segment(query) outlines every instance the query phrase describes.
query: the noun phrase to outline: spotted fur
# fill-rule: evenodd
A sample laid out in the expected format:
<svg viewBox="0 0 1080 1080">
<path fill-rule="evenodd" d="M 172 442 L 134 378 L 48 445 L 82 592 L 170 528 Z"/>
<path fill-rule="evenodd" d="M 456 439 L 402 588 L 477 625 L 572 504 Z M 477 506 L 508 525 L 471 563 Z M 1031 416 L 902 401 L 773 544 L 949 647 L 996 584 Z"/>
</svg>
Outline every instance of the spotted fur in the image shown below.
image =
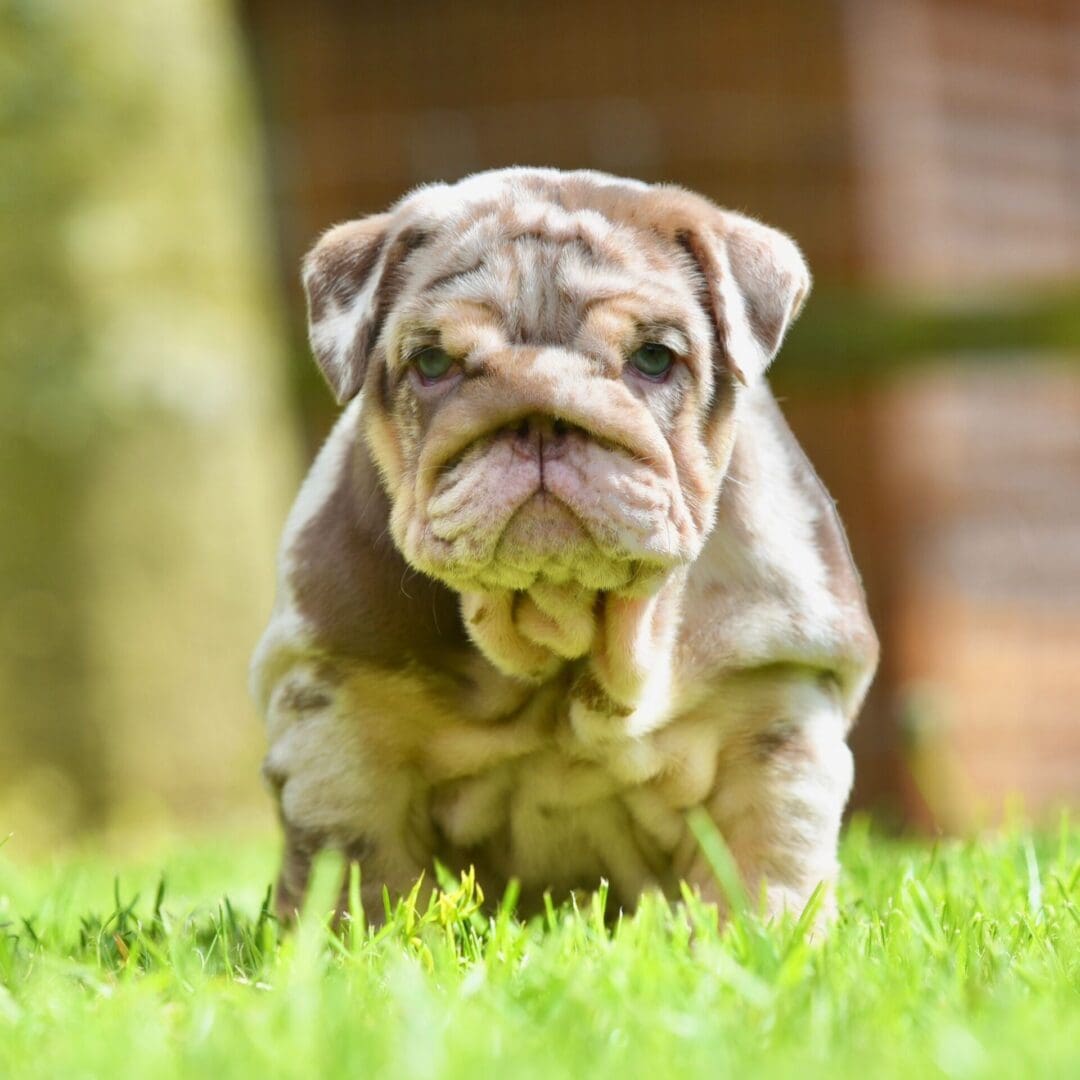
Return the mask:
<svg viewBox="0 0 1080 1080">
<path fill-rule="evenodd" d="M 589 173 L 508 169 L 418 190 L 386 213 L 331 229 L 304 262 L 313 353 L 345 410 L 305 483 L 284 533 L 277 606 L 253 662 L 253 688 L 268 721 L 267 767 L 289 839 L 281 903 L 295 904 L 313 850 L 335 845 L 363 862 L 364 900 L 377 917 L 382 884 L 402 890 L 435 859 L 478 867 L 491 895 L 516 876 L 527 897 L 593 885 L 605 876 L 627 907 L 647 888 L 675 889 L 680 876 L 712 888 L 684 819 L 689 808 L 704 806 L 725 834 L 752 890 L 763 880 L 773 909 L 800 904 L 835 868 L 836 831 L 852 778 L 845 740 L 873 672 L 878 650 L 860 586 L 831 503 L 785 425 L 762 376 L 810 289 L 805 263 L 790 238 L 689 192 Z M 626 359 L 647 341 L 670 348 L 677 361 L 665 381 L 649 382 Z M 435 347 L 454 361 L 447 378 L 427 385 L 412 358 Z"/>
</svg>

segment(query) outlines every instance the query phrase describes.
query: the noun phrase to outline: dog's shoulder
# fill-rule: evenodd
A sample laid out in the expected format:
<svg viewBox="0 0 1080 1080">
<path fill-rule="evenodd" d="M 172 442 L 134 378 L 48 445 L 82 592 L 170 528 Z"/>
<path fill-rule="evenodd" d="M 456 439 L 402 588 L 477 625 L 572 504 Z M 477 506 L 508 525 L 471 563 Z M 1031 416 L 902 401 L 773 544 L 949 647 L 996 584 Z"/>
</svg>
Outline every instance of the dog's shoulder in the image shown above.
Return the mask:
<svg viewBox="0 0 1080 1080">
<path fill-rule="evenodd" d="M 867 609 L 865 594 L 835 504 L 800 447 L 766 383 L 756 385 L 743 402 L 730 467 L 719 498 L 716 524 L 690 575 L 680 646 L 680 667 L 695 681 L 707 680 L 718 673 L 775 663 L 798 664 L 832 674 L 840 684 L 846 712 L 853 717 L 865 693 L 877 663 L 878 643 Z"/>
<path fill-rule="evenodd" d="M 337 661 L 400 670 L 418 658 L 430 657 L 465 648 L 467 642 L 455 594 L 443 585 L 409 567 L 392 542 L 388 528 L 389 504 L 364 440 L 359 437 L 360 399 L 344 410 L 307 475 L 289 515 L 279 549 L 277 598 L 272 618 L 253 661 L 253 676 L 258 683 L 260 668 L 276 666 L 284 654 L 334 657 Z"/>
</svg>

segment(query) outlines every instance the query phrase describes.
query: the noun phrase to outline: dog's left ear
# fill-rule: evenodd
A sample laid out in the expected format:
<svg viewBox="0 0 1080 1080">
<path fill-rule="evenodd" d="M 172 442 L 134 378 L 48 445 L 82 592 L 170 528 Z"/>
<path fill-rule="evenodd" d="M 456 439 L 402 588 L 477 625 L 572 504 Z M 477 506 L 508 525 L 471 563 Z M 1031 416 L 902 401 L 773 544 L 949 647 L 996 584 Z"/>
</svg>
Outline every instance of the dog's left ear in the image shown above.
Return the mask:
<svg viewBox="0 0 1080 1080">
<path fill-rule="evenodd" d="M 736 213 L 721 211 L 715 226 L 681 232 L 680 241 L 697 263 L 705 279 L 710 306 L 725 364 L 738 380 L 746 385 L 761 376 L 777 353 L 787 330 L 799 313 L 811 287 L 810 274 L 802 254 L 792 239 L 782 232 Z"/>
<path fill-rule="evenodd" d="M 378 338 L 382 323 L 401 283 L 401 269 L 408 256 L 427 239 L 425 232 L 413 227 L 395 228 L 395 214 L 386 212 L 336 226 L 326 232 L 303 261 L 303 281 L 308 303 L 309 336 L 314 356 L 338 403 L 343 404 L 357 395 L 365 378 L 369 355 Z"/>
</svg>

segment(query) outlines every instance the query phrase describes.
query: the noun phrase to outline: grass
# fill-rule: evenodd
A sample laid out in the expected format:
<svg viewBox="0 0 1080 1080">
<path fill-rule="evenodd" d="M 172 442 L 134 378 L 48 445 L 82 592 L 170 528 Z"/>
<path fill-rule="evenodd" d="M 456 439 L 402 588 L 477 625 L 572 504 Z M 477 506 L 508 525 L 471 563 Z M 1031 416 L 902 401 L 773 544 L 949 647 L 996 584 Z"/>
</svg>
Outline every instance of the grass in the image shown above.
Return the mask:
<svg viewBox="0 0 1080 1080">
<path fill-rule="evenodd" d="M 296 932 L 282 936 L 263 904 L 275 861 L 275 843 L 190 843 L 149 864 L 82 857 L 22 868 L 0 850 L 0 1077 L 190 1076 L 637 1077 L 748 1075 L 870 1077 L 1064 1076 L 1080 1074 L 1080 829 L 1065 821 L 1053 834 L 1016 828 L 971 842 L 930 845 L 885 841 L 857 822 L 844 841 L 839 921 L 823 940 L 807 941 L 806 919 L 768 927 L 746 912 L 722 930 L 712 908 L 689 897 L 677 905 L 648 899 L 635 917 L 611 920 L 603 894 L 523 924 L 505 902 L 494 916 L 482 915 L 472 882 L 449 882 L 432 904 L 406 899 L 377 934 L 352 924 L 335 936 L 316 915 L 334 894 L 334 866 L 321 866 L 311 908 Z"/>
</svg>

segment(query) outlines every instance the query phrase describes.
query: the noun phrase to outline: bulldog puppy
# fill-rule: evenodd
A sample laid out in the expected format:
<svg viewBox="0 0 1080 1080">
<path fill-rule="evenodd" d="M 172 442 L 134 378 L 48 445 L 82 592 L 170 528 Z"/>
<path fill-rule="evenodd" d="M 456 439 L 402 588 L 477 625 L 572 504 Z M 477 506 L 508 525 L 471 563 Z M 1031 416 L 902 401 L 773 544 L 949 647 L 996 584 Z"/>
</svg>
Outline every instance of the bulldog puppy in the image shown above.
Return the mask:
<svg viewBox="0 0 1080 1080">
<path fill-rule="evenodd" d="M 690 808 L 704 808 L 727 842 L 753 899 L 763 892 L 769 912 L 801 908 L 818 882 L 835 876 L 837 831 L 853 777 L 846 737 L 873 674 L 878 646 L 835 508 L 790 433 L 762 376 L 811 285 L 801 253 L 787 236 L 685 190 L 584 172 L 510 168 L 416 190 L 387 212 L 332 228 L 304 262 L 313 353 L 344 411 L 306 479 L 283 533 L 278 600 L 253 662 L 253 690 L 270 736 L 264 773 L 278 800 L 286 844 L 276 903 L 283 918 L 300 904 L 313 855 L 328 845 L 360 863 L 366 915 L 381 918 L 383 885 L 400 894 L 438 859 L 453 869 L 474 865 L 486 893 L 498 897 L 511 877 L 520 880 L 523 909 L 605 878 L 624 909 L 651 887 L 676 896 L 680 878 L 723 900 L 686 821 Z"/>
</svg>

